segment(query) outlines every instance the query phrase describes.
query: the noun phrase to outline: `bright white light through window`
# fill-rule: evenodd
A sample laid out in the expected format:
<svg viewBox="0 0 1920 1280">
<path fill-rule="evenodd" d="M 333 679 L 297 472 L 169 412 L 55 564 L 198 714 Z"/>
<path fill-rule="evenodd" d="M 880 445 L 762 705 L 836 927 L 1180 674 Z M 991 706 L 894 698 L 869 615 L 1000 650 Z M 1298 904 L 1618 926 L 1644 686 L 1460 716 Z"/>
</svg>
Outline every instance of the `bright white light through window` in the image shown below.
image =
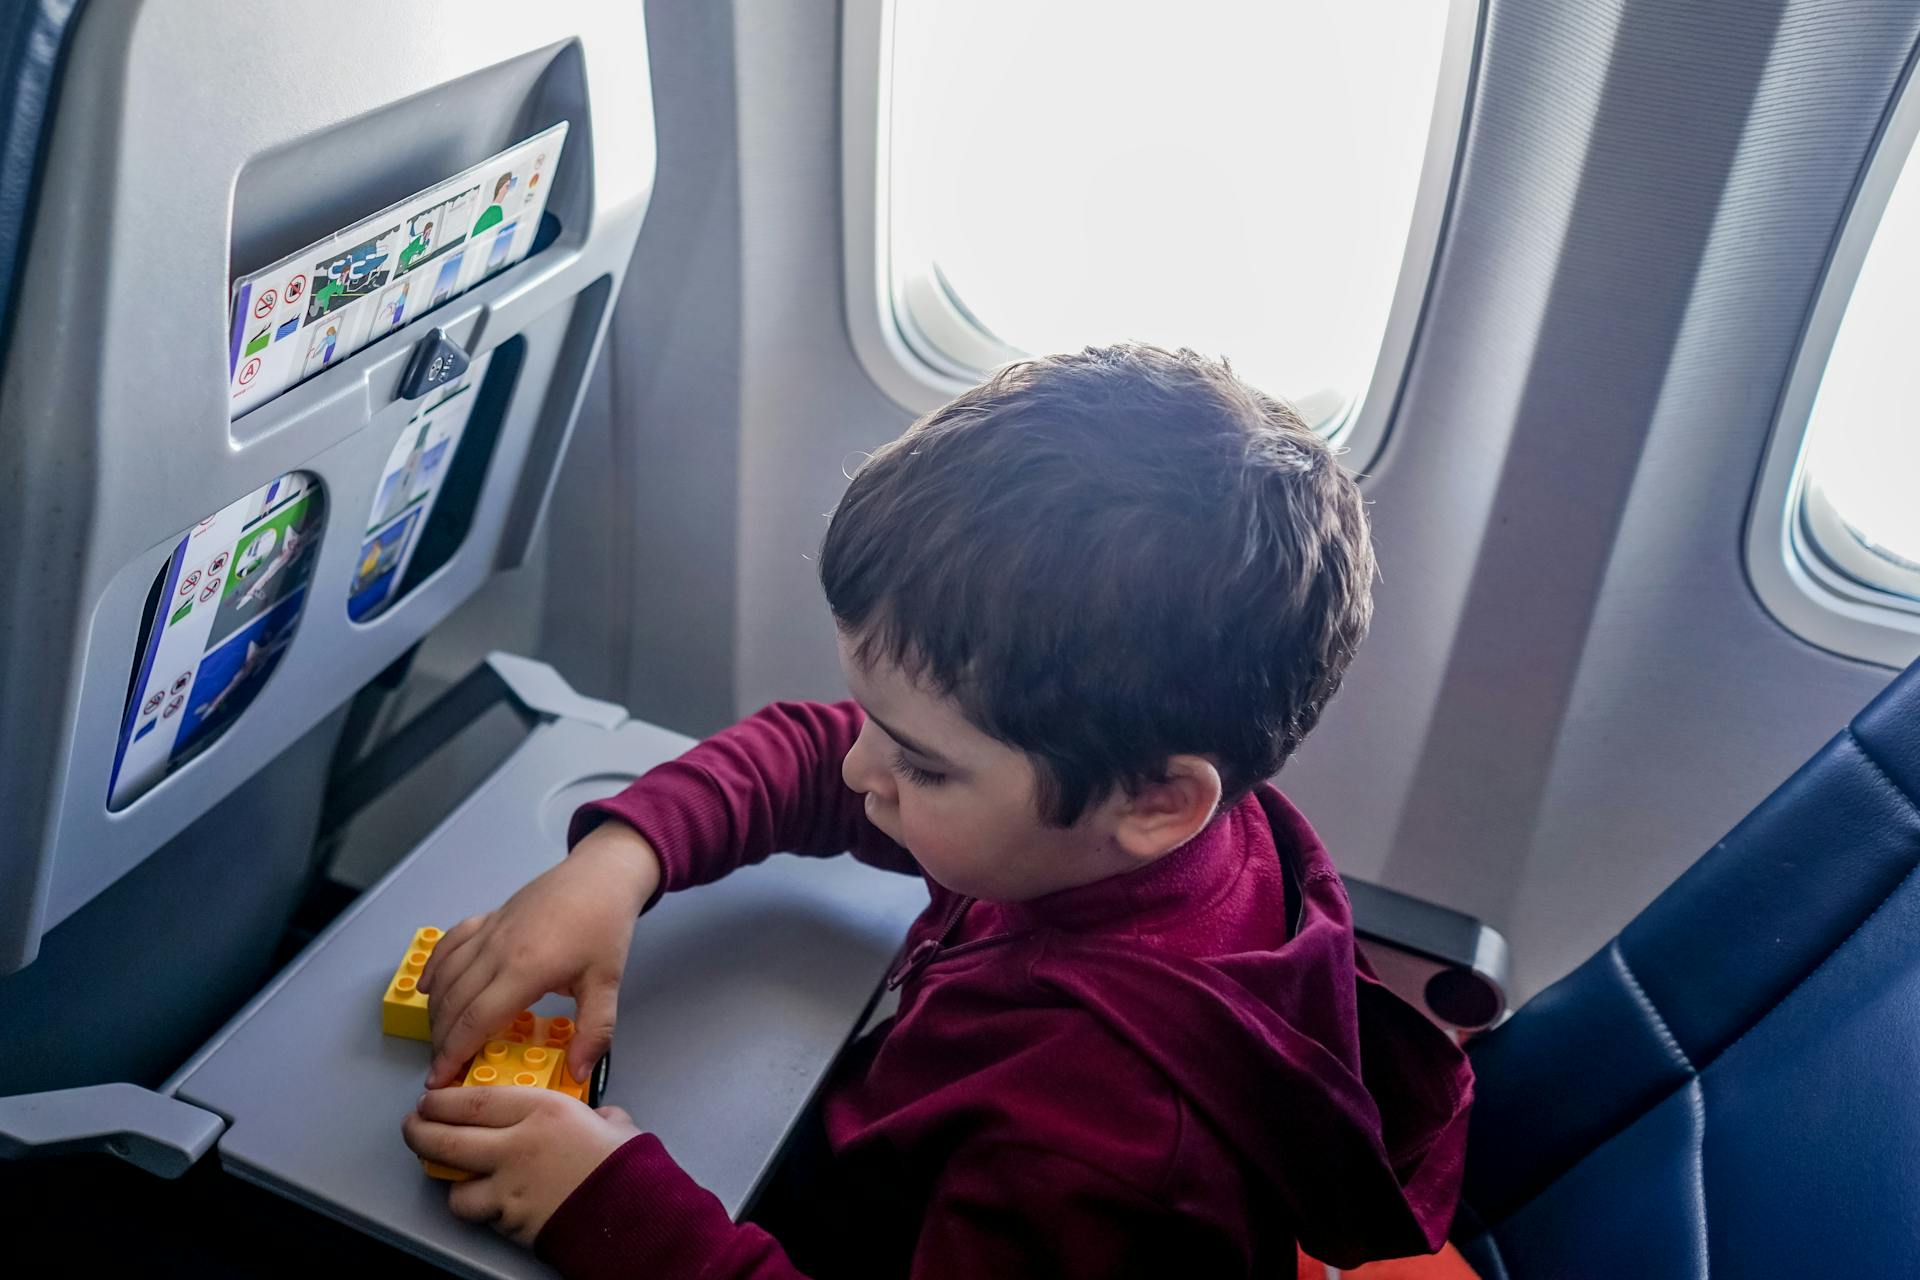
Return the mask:
<svg viewBox="0 0 1920 1280">
<path fill-rule="evenodd" d="M 918 315 L 913 283 L 938 282 L 964 320 L 994 338 L 963 351 L 930 323 L 922 331 L 954 364 L 992 364 L 979 351 L 1053 352 L 1127 337 L 1228 356 L 1247 379 L 1296 402 L 1314 419 L 1336 420 L 1364 394 L 1391 308 L 1421 172 L 1446 28 L 1447 0 L 1182 0 L 895 0 L 892 86 L 891 247 L 896 309 Z"/>
<path fill-rule="evenodd" d="M 1809 424 L 1808 475 L 1856 542 L 1855 549 L 1828 545 L 1832 538 L 1822 539 L 1822 550 L 1871 583 L 1916 594 L 1916 562 L 1920 562 L 1920 363 L 1914 352 L 1920 336 L 1920 167 L 1910 159 L 1897 181 L 1844 313 L 1814 404 Z M 1859 548 L 1879 557 L 1885 568 L 1858 561 Z"/>
</svg>

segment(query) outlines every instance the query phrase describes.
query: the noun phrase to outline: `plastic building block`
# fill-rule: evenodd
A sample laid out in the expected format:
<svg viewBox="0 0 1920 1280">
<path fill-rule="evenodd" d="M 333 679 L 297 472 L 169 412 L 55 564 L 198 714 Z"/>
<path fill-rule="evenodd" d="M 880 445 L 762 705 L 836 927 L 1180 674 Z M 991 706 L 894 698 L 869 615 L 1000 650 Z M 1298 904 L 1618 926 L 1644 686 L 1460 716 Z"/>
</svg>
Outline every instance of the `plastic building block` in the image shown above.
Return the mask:
<svg viewBox="0 0 1920 1280">
<path fill-rule="evenodd" d="M 551 1085 L 556 1064 L 564 1061 L 565 1050 L 524 1043 L 514 1043 L 504 1040 L 490 1040 L 473 1059 L 461 1086 L 504 1085 L 545 1088 Z"/>
<path fill-rule="evenodd" d="M 509 1086 L 548 1088 L 585 1102 L 597 1099 L 598 1087 L 605 1075 L 597 1069 L 586 1081 L 575 1082 L 567 1068 L 567 1048 L 576 1029 L 572 1020 L 564 1016 L 541 1017 L 523 1009 L 496 1038 L 489 1040 L 471 1062 L 464 1078 L 454 1087 Z M 446 1181 L 464 1181 L 470 1176 L 465 1172 L 422 1159 L 422 1166 L 430 1177 Z"/>
<path fill-rule="evenodd" d="M 591 1073 L 586 1080 L 576 1081 L 572 1079 L 571 1072 L 562 1068 L 556 1068 L 555 1076 L 548 1087 L 586 1103 L 593 1079 Z"/>
<path fill-rule="evenodd" d="M 383 997 L 381 1025 L 384 1033 L 424 1041 L 431 1041 L 428 1004 L 429 997 L 417 989 L 418 979 L 431 953 L 443 934 L 438 928 L 427 926 L 416 932 Z"/>
<path fill-rule="evenodd" d="M 608 1072 L 608 1061 L 604 1055 L 585 1081 L 574 1082 L 567 1068 L 567 1051 L 576 1030 L 573 1020 L 565 1016 L 542 1017 L 523 1009 L 473 1057 L 463 1078 L 453 1087 L 509 1086 L 549 1088 L 594 1106 L 598 1105 Z M 430 925 L 417 930 L 388 987 L 382 1001 L 382 1030 L 387 1034 L 430 1042 L 429 997 L 417 989 L 418 978 L 444 932 Z M 422 1163 L 430 1177 L 448 1181 L 464 1181 L 470 1174 L 422 1159 Z"/>
</svg>

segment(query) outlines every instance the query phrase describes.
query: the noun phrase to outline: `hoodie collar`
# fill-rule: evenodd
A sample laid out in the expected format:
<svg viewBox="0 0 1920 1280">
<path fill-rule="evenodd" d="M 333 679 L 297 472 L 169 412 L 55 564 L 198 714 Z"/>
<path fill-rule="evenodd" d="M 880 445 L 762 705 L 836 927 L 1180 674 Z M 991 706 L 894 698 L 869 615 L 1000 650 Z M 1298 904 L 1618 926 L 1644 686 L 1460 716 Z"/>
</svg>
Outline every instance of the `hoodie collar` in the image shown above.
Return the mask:
<svg viewBox="0 0 1920 1280">
<path fill-rule="evenodd" d="M 1290 927 L 1287 943 L 1199 956 L 1134 943 L 1125 925 L 1059 939 L 1029 971 L 1032 979 L 1087 1011 L 1159 1068 L 1191 1106 L 1259 1172 L 1269 1201 L 1311 1256 L 1345 1268 L 1373 1258 L 1431 1252 L 1443 1243 L 1460 1189 L 1473 1080 L 1465 1059 L 1450 1037 L 1357 966 L 1350 911 L 1341 881 L 1307 820 L 1275 789 L 1264 785 L 1204 834 L 1213 836 L 1136 873 L 1025 904 L 1042 916 L 1096 922 L 1137 903 L 1172 920 L 1170 896 L 1200 884 L 1203 907 L 1247 864 L 1230 847 L 1281 855 Z"/>
<path fill-rule="evenodd" d="M 1019 927 L 1050 927 L 1076 932 L 1151 933 L 1183 915 L 1207 909 L 1233 887 L 1249 857 L 1274 851 L 1275 843 L 1267 817 L 1253 797 L 1248 797 L 1219 815 L 1188 842 L 1139 870 L 1059 891 L 1025 902 L 996 904 L 1010 926 Z"/>
</svg>

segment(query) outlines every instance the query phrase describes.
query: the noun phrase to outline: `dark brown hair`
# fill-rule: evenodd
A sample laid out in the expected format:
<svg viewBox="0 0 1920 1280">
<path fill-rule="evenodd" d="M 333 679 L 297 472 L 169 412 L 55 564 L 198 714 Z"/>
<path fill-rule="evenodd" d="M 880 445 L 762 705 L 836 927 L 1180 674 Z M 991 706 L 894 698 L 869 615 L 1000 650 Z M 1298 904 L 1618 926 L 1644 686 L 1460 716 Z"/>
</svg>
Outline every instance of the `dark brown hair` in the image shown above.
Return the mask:
<svg viewBox="0 0 1920 1280">
<path fill-rule="evenodd" d="M 832 519 L 819 565 L 828 603 L 863 664 L 886 659 L 956 701 L 972 723 L 1035 761 L 1045 818 L 1069 826 L 1094 799 L 1159 778 L 1170 755 L 1201 753 L 1218 762 L 1229 802 L 1279 769 L 1318 720 L 1369 624 L 1374 563 L 1361 495 L 1326 445 L 1289 406 L 1241 382 L 1223 360 L 1126 343 L 1013 364 L 921 420 L 860 467 Z"/>
</svg>

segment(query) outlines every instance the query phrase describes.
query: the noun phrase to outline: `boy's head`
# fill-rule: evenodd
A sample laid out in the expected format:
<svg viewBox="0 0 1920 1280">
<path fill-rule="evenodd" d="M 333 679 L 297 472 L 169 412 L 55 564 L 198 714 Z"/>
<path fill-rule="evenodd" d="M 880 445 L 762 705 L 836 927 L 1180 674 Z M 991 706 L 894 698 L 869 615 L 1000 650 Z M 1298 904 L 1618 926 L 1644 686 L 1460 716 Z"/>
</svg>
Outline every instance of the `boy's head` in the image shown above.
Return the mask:
<svg viewBox="0 0 1920 1280">
<path fill-rule="evenodd" d="M 1284 762 L 1317 720 L 1368 625 L 1374 565 L 1360 493 L 1327 446 L 1288 406 L 1240 382 L 1223 363 L 1135 344 L 1017 363 L 923 419 L 861 467 L 834 515 L 823 550 L 820 575 L 839 627 L 848 679 L 874 719 L 845 766 L 881 827 L 919 855 L 989 799 L 947 784 L 972 779 L 1006 802 L 1015 758 L 1026 778 L 1027 819 L 1071 861 L 1088 858 L 1079 879 L 992 884 L 981 896 L 1013 898 L 1102 877 L 1175 847 Z M 944 778 L 900 734 L 964 769 Z"/>
</svg>

